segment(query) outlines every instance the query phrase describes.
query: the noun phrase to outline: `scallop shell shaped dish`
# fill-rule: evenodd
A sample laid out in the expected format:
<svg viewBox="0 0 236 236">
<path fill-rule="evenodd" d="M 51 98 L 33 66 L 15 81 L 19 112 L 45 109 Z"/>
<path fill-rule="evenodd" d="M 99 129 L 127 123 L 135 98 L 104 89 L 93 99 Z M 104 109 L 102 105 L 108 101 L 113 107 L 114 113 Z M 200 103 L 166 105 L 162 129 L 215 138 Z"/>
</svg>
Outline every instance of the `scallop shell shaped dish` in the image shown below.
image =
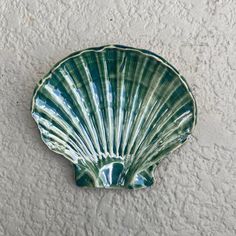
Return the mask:
<svg viewBox="0 0 236 236">
<path fill-rule="evenodd" d="M 42 139 L 51 150 L 62 155 L 74 164 L 75 170 L 75 177 L 77 185 L 81 187 L 123 188 L 141 188 L 153 185 L 153 171 L 163 157 L 183 144 L 186 140 L 196 122 L 196 106 L 195 101 L 184 78 L 179 74 L 177 70 L 162 58 L 155 54 L 146 50 L 117 45 L 111 45 L 88 49 L 74 53 L 58 63 L 53 68 L 39 83 L 34 92 L 32 103 L 32 115 L 36 122 L 40 131 Z"/>
</svg>

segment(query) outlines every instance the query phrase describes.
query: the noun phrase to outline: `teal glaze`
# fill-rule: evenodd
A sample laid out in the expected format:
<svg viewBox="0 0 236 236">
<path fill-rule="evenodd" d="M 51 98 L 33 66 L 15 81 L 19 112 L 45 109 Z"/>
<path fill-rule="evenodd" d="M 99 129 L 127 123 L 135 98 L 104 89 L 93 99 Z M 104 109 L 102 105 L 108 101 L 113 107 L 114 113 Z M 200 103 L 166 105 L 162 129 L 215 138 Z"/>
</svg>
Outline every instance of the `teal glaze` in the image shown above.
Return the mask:
<svg viewBox="0 0 236 236">
<path fill-rule="evenodd" d="M 162 158 L 183 144 L 187 139 L 196 123 L 196 104 L 192 94 L 185 80 L 174 67 L 158 55 L 146 50 L 118 45 L 108 45 L 103 47 L 92 48 L 73 53 L 56 64 L 51 70 L 39 83 L 34 92 L 32 102 L 32 115 L 36 122 L 40 131 L 42 139 L 51 150 L 62 155 L 74 164 L 76 184 L 81 187 L 120 188 L 141 188 L 151 186 L 154 182 L 153 173 Z"/>
</svg>

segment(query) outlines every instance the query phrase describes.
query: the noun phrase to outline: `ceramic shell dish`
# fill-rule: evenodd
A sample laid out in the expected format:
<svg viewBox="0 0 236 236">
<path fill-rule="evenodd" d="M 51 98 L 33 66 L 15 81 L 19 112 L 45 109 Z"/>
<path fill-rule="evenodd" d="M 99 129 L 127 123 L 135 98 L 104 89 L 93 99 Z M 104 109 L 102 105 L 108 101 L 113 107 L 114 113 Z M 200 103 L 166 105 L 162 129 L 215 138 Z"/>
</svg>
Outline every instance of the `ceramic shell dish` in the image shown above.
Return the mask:
<svg viewBox="0 0 236 236">
<path fill-rule="evenodd" d="M 42 140 L 53 151 L 62 155 L 74 164 L 76 184 L 81 187 L 126 188 L 141 188 L 153 185 L 153 171 L 163 157 L 183 144 L 191 132 L 196 122 L 196 105 L 192 94 L 186 82 L 176 69 L 158 55 L 146 50 L 117 45 L 110 45 L 101 47 L 87 49 L 72 54 L 55 65 L 52 69 L 39 83 L 34 92 L 32 103 L 32 115 L 36 122 L 40 131 Z"/>
</svg>

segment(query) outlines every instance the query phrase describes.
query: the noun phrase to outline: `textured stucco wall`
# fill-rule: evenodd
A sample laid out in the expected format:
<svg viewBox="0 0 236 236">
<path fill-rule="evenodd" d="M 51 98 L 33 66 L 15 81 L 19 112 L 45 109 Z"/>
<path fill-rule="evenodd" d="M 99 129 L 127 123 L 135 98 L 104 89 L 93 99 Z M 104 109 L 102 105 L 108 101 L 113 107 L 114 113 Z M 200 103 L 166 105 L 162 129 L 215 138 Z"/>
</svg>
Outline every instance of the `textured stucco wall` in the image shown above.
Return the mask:
<svg viewBox="0 0 236 236">
<path fill-rule="evenodd" d="M 30 235 L 56 236 L 61 235 L 130 235 L 223 236 L 236 236 L 236 161 L 235 157 L 236 145 L 236 2 L 232 0 L 144 0 L 129 1 L 125 0 L 22 0 L 1 0 L 0 7 L 0 235 Z M 76 50 L 110 43 L 117 43 L 149 49 L 161 55 L 173 64 L 187 79 L 197 100 L 199 115 L 197 128 L 188 143 L 165 159 L 156 172 L 157 183 L 151 189 L 135 191 L 82 190 L 76 187 L 73 177 L 73 169 L 69 162 L 49 150 L 42 142 L 35 124 L 30 116 L 30 105 L 33 89 L 41 77 L 60 59 Z"/>
</svg>

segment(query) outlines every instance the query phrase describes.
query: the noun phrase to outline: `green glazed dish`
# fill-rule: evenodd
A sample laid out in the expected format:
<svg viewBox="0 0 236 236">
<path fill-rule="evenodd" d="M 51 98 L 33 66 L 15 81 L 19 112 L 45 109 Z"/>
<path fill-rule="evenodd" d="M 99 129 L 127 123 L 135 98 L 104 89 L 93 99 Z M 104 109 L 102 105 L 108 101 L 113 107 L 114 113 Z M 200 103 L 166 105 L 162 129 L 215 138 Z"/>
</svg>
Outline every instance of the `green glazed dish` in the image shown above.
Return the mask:
<svg viewBox="0 0 236 236">
<path fill-rule="evenodd" d="M 81 187 L 116 188 L 143 188 L 153 185 L 153 172 L 163 157 L 182 145 L 187 139 L 196 123 L 196 105 L 195 100 L 185 80 L 174 67 L 161 57 L 149 51 L 120 45 L 110 45 L 83 50 L 70 55 L 55 65 L 50 71 L 39 83 L 34 92 L 32 102 L 32 115 L 37 124 L 44 142 L 51 150 L 62 155 L 74 164 L 76 184 Z"/>
</svg>

